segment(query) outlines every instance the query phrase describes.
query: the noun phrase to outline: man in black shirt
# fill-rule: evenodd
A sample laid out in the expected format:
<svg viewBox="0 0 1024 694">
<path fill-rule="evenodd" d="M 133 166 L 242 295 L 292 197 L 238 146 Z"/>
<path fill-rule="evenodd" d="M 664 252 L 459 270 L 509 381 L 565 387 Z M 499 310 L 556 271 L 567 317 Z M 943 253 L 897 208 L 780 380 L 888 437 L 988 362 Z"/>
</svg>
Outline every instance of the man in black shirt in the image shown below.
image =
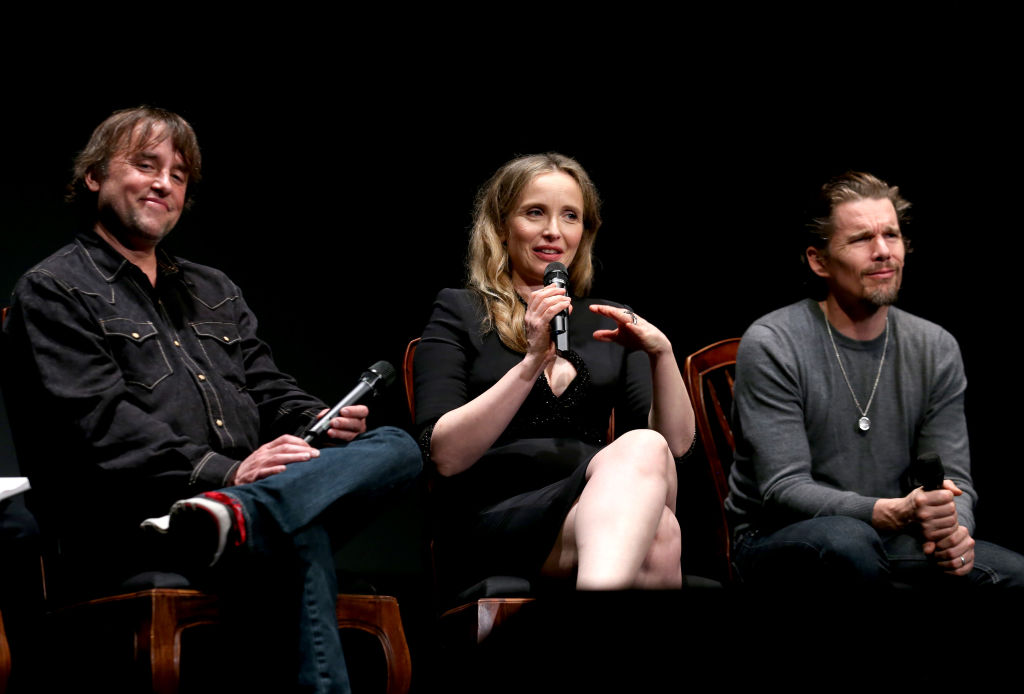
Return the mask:
<svg viewBox="0 0 1024 694">
<path fill-rule="evenodd" d="M 13 398 L 8 400 L 20 459 L 34 486 L 43 534 L 59 540 L 61 573 L 89 592 L 110 591 L 141 571 L 173 568 L 166 546 L 139 525 L 144 522 L 166 532 L 171 504 L 171 536 L 187 531 L 192 563 L 205 568 L 228 556 L 262 557 L 293 581 L 298 619 L 299 685 L 311 687 L 330 681 L 332 690 L 348 691 L 345 666 L 333 621 L 337 588 L 327 523 L 365 511 L 366 503 L 417 476 L 422 462 L 416 445 L 403 431 L 388 427 L 366 432 L 367 406 L 346 406 L 331 420 L 324 448 L 312 446 L 300 436 L 327 408 L 275 367 L 269 348 L 256 336 L 256 321 L 237 287 L 220 271 L 166 255 L 158 246 L 177 222 L 200 175 L 200 153 L 192 127 L 178 115 L 156 108 L 119 110 L 100 125 L 77 159 L 70 197 L 87 212 L 87 222 L 72 243 L 27 272 L 16 285 L 4 331 L 10 346 Z"/>
</svg>

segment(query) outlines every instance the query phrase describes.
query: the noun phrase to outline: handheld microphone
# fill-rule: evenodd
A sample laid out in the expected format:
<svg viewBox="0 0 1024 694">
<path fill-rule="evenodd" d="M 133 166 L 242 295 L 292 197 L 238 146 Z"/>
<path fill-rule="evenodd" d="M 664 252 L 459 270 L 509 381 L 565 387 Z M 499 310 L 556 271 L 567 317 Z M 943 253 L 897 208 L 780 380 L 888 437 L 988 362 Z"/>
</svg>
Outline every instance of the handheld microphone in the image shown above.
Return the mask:
<svg viewBox="0 0 1024 694">
<path fill-rule="evenodd" d="M 939 455 L 932 452 L 920 454 L 911 464 L 907 472 L 908 484 L 911 490 L 919 486 L 926 491 L 941 489 L 944 478 L 944 468 Z"/>
<path fill-rule="evenodd" d="M 567 352 L 569 348 L 568 323 L 568 310 L 564 310 L 555 316 L 551 322 L 551 333 L 558 352 Z M 553 284 L 569 292 L 569 277 L 567 269 L 562 263 L 556 261 L 547 265 L 543 280 L 545 286 Z"/>
<path fill-rule="evenodd" d="M 330 410 L 326 413 L 311 426 L 303 438 L 308 443 L 327 430 L 330 425 L 330 421 L 344 407 L 355 404 L 369 393 L 376 396 L 383 387 L 389 386 L 395 379 L 396 371 L 392 365 L 386 361 L 378 361 L 360 376 L 359 383 Z"/>
</svg>

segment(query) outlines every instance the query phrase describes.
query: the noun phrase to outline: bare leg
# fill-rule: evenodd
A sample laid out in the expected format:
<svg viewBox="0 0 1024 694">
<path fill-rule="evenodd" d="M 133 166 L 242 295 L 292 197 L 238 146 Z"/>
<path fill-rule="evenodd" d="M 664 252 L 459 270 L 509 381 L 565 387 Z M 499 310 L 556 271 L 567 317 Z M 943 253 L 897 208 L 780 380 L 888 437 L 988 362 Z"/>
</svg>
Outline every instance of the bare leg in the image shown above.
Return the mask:
<svg viewBox="0 0 1024 694">
<path fill-rule="evenodd" d="M 681 553 L 681 529 L 674 513 L 665 507 L 653 541 L 634 584 L 636 588 L 655 589 L 681 588 L 682 584 Z"/>
<path fill-rule="evenodd" d="M 544 567 L 545 574 L 565 575 L 578 566 L 577 588 L 585 590 L 611 590 L 637 587 L 654 588 L 681 586 L 679 526 L 674 517 L 677 486 L 674 461 L 664 439 L 651 430 L 638 430 L 626 434 L 595 456 L 588 469 L 586 487 L 568 515 L 555 545 Z"/>
</svg>

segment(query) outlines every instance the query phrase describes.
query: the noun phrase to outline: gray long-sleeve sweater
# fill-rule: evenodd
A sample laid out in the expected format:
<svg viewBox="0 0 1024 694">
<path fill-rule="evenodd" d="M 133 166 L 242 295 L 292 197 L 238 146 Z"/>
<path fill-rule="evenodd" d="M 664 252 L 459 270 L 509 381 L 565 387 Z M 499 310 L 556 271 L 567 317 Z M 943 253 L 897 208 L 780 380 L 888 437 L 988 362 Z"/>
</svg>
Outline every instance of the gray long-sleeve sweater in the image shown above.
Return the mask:
<svg viewBox="0 0 1024 694">
<path fill-rule="evenodd" d="M 737 451 L 726 506 L 736 533 L 752 528 L 773 528 L 819 515 L 847 515 L 869 522 L 876 499 L 905 496 L 899 479 L 914 458 L 923 452 L 939 453 L 947 476 L 965 492 L 956 499 L 959 520 L 973 535 L 976 494 L 971 483 L 968 439 L 963 407 L 966 380 L 959 348 L 953 336 L 937 325 L 891 306 L 888 314 L 889 342 L 870 413 L 871 430 L 862 432 L 856 424 L 861 415 L 841 372 L 819 305 L 808 299 L 768 314 L 754 323 L 743 336 L 737 357 L 734 418 Z M 861 407 L 868 402 L 883 349 L 884 335 L 866 342 L 848 339 L 833 328 L 834 339 Z"/>
</svg>

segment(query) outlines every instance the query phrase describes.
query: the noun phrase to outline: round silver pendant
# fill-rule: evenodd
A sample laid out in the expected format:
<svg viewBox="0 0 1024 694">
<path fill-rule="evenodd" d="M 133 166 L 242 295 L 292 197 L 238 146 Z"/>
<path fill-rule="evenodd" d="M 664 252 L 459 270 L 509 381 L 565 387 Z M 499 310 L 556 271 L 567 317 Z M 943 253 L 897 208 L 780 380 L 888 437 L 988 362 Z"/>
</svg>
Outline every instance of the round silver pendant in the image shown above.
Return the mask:
<svg viewBox="0 0 1024 694">
<path fill-rule="evenodd" d="M 861 431 L 869 431 L 871 424 L 870 419 L 866 416 L 862 416 L 858 421 L 858 426 Z"/>
</svg>

